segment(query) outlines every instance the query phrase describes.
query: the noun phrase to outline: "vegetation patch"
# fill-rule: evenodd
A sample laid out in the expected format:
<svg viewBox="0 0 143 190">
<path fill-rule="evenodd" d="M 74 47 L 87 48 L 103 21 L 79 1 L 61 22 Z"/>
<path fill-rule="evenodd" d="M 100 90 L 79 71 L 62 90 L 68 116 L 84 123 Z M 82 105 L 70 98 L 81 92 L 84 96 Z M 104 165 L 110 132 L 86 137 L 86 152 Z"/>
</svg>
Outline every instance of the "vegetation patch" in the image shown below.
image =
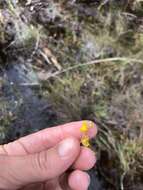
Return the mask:
<svg viewBox="0 0 143 190">
<path fill-rule="evenodd" d="M 47 99 L 51 104 L 53 109 L 56 114 L 56 123 L 58 124 L 72 121 L 74 120 L 89 119 L 95 122 L 99 128 L 99 132 L 97 138 L 92 140 L 92 147 L 97 153 L 98 162 L 95 168 L 99 177 L 104 181 L 102 189 L 117 190 L 139 190 L 143 188 L 143 86 L 143 54 L 142 50 L 143 46 L 143 0 L 125 1 L 114 1 L 110 0 L 102 1 L 85 0 L 67 1 L 52 1 L 48 2 L 40 0 L 34 1 L 17 1 L 5 0 L 0 3 L 0 78 L 0 88 L 2 92 L 5 85 L 2 81 L 6 73 L 6 82 L 11 86 L 10 78 L 7 71 L 13 69 L 13 65 L 18 64 L 25 65 L 21 75 L 24 77 L 16 81 L 13 85 L 21 91 L 22 85 L 30 95 L 33 105 L 40 105 L 42 110 L 46 110 L 43 105 Z M 14 117 L 8 110 L 10 106 L 6 100 L 10 95 L 0 94 L 0 142 L 4 144 L 8 127 L 19 115 L 19 110 L 13 111 Z M 43 119 L 46 111 L 40 111 L 38 114 L 42 112 L 42 120 L 47 121 Z M 29 100 L 24 104 L 28 107 L 27 112 L 29 111 Z M 35 99 L 35 88 L 39 89 Z M 43 99 L 44 103 L 36 104 Z M 35 128 L 33 131 L 40 130 Z M 51 113 L 50 122 L 52 117 L 53 118 Z"/>
</svg>

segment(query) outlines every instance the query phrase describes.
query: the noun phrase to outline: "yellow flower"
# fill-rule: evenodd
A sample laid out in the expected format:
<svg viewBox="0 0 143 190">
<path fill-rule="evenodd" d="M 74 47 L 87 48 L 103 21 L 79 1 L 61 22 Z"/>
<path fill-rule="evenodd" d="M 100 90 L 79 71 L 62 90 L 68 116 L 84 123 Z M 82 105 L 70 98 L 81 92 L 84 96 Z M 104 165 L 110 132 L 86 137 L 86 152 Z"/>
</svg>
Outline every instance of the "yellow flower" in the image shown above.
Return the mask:
<svg viewBox="0 0 143 190">
<path fill-rule="evenodd" d="M 88 147 L 90 146 L 89 137 L 86 135 L 82 137 L 81 142 L 83 146 Z"/>
<path fill-rule="evenodd" d="M 87 121 L 83 121 L 82 124 L 81 128 L 80 129 L 80 130 L 83 134 L 81 140 L 82 145 L 86 147 L 89 147 L 90 146 L 90 142 L 89 139 L 90 139 L 88 135 L 88 133 L 89 129 L 94 127 L 94 123 L 92 122 Z"/>
<path fill-rule="evenodd" d="M 87 121 L 83 121 L 82 126 L 80 129 L 81 132 L 88 132 L 88 130 L 89 130 Z"/>
<path fill-rule="evenodd" d="M 91 120 L 89 123 L 89 128 L 93 128 L 94 126 L 94 124 Z"/>
</svg>

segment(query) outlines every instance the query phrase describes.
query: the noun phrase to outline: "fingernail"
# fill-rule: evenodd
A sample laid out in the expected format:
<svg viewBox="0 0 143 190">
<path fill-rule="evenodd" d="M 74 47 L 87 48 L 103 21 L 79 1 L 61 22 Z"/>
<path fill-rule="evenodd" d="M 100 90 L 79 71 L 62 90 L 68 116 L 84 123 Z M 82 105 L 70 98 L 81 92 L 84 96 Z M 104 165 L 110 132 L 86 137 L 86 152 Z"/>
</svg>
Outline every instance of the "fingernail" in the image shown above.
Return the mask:
<svg viewBox="0 0 143 190">
<path fill-rule="evenodd" d="M 86 176 L 86 180 L 82 182 L 85 190 L 87 190 L 89 188 L 91 180 L 89 175 L 87 173 Z"/>
<path fill-rule="evenodd" d="M 70 154 L 73 149 L 73 147 L 75 143 L 74 144 L 74 139 L 70 138 L 68 139 L 67 139 L 61 142 L 59 145 L 58 149 L 58 153 L 60 157 L 69 157 Z"/>
<path fill-rule="evenodd" d="M 91 180 L 89 174 L 87 177 L 88 181 L 87 188 L 89 187 Z"/>
</svg>

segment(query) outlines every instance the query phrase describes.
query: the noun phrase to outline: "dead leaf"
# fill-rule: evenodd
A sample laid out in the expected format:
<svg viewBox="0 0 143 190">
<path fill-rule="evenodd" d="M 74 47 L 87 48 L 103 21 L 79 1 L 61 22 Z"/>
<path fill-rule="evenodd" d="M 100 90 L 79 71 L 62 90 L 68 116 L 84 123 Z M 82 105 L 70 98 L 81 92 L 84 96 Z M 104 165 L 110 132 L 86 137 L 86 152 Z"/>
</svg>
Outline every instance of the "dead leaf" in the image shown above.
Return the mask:
<svg viewBox="0 0 143 190">
<path fill-rule="evenodd" d="M 54 55 L 52 53 L 50 49 L 46 48 L 44 48 L 43 51 L 46 56 L 47 54 L 47 56 L 51 62 L 53 64 L 54 64 L 55 67 L 59 70 L 63 69 L 62 68 L 61 66 Z"/>
<path fill-rule="evenodd" d="M 4 18 L 2 14 L 2 11 L 0 9 L 0 23 L 4 23 Z"/>
<path fill-rule="evenodd" d="M 27 0 L 26 5 L 27 6 L 31 4 L 32 2 L 32 0 Z"/>
</svg>

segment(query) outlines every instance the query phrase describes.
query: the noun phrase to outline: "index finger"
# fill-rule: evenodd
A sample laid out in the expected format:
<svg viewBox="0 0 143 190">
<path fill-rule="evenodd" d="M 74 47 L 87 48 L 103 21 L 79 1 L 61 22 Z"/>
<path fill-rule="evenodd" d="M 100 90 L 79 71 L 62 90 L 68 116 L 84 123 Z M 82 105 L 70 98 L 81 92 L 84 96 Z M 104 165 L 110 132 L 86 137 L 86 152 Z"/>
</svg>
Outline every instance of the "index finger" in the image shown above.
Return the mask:
<svg viewBox="0 0 143 190">
<path fill-rule="evenodd" d="M 6 145 L 4 145 L 5 153 L 6 151 L 8 155 L 23 155 L 36 153 L 46 149 L 48 149 L 54 146 L 58 143 L 65 138 L 70 137 L 72 137 L 71 136 L 76 138 L 79 139 L 82 137 L 82 133 L 80 130 L 83 121 L 77 121 L 79 122 L 66 123 L 68 124 L 61 125 L 54 127 L 42 130 L 33 134 L 29 135 L 25 137 L 20 138 L 20 139 Z M 91 138 L 95 136 L 97 132 L 97 128 L 95 124 L 94 125 L 95 127 L 90 128 L 88 132 L 89 137 Z M 91 121 L 86 121 L 89 122 Z"/>
</svg>

